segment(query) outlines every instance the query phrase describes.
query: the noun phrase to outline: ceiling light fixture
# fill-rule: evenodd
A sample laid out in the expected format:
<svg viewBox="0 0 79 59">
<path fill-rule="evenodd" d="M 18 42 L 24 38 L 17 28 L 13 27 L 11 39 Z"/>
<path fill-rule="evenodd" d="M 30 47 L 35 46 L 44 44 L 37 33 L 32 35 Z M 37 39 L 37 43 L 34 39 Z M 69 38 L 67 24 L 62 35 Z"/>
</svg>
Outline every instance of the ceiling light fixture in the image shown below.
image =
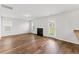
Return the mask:
<svg viewBox="0 0 79 59">
<path fill-rule="evenodd" d="M 28 14 L 26 15 L 24 15 L 27 20 L 32 20 L 32 16 Z"/>
<path fill-rule="evenodd" d="M 30 15 L 24 15 L 25 17 L 30 18 L 32 16 Z"/>
</svg>

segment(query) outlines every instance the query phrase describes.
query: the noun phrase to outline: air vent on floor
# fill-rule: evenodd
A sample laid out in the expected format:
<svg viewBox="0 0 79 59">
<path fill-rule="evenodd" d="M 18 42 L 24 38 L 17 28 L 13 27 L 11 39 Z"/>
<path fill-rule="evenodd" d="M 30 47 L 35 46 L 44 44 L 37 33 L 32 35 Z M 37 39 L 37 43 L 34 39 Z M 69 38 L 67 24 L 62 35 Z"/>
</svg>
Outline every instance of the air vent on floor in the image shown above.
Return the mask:
<svg viewBox="0 0 79 59">
<path fill-rule="evenodd" d="M 9 6 L 2 4 L 1 7 L 6 8 L 12 10 L 13 8 Z"/>
</svg>

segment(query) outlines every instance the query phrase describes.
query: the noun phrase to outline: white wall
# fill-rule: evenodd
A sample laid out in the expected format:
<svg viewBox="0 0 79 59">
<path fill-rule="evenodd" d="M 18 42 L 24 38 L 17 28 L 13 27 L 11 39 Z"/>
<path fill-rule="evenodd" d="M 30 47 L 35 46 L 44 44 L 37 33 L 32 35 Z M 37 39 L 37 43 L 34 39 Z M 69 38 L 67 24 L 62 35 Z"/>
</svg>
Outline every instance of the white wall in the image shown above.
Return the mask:
<svg viewBox="0 0 79 59">
<path fill-rule="evenodd" d="M 19 34 L 28 33 L 29 31 L 29 22 L 25 19 L 20 19 L 8 17 L 4 17 L 0 20 L 2 21 L 4 21 L 8 20 L 6 24 L 4 23 L 3 25 L 3 22 L 0 24 L 2 24 L 1 29 L 2 29 L 1 34 L 3 36 L 14 35 Z M 9 31 L 5 31 L 5 29 L 4 25 L 12 26 L 11 27 Z M 9 22 L 9 20 L 10 20 L 10 21 Z"/>
<path fill-rule="evenodd" d="M 51 36 L 54 37 L 55 37 L 61 40 L 62 40 L 74 43 L 79 44 L 79 39 L 77 39 L 73 31 L 75 29 L 79 29 L 79 11 L 72 11 L 74 12 L 70 12 L 66 13 L 68 12 L 57 15 L 45 17 L 35 19 L 34 21 L 33 19 L 34 26 L 34 30 L 32 30 L 33 33 L 37 33 L 37 32 L 36 28 L 41 27 L 45 28 L 44 29 L 44 36 L 46 36 L 50 37 L 48 33 L 48 27 L 49 29 L 48 24 L 48 22 L 51 20 L 56 20 L 56 36 Z"/>
<path fill-rule="evenodd" d="M 0 38 L 1 36 L 1 15 L 0 17 Z"/>
<path fill-rule="evenodd" d="M 61 40 L 69 41 L 70 42 L 79 44 L 79 38 L 78 40 L 73 31 L 73 30 L 78 29 L 79 31 L 79 15 L 78 17 L 79 13 L 79 9 L 78 11 L 68 12 L 70 13 L 65 13 L 58 15 L 56 15 L 56 21 L 57 27 L 56 25 L 57 31 L 57 37 L 62 38 Z"/>
<path fill-rule="evenodd" d="M 30 24 L 29 26 L 29 21 L 26 21 L 26 19 L 17 19 L 13 20 L 13 29 L 12 27 L 13 33 L 11 34 L 16 34 L 25 33 L 29 33 L 30 31 L 29 32 L 30 26 L 29 28 Z"/>
</svg>

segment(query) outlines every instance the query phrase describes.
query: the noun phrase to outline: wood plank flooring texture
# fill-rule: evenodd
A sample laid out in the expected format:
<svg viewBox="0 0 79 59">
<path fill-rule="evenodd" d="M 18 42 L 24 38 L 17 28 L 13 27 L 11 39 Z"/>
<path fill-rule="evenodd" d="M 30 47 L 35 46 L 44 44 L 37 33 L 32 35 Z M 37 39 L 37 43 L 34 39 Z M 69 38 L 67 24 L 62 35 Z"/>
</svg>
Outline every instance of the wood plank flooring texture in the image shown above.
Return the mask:
<svg viewBox="0 0 79 59">
<path fill-rule="evenodd" d="M 52 38 L 43 37 L 32 34 L 24 34 L 22 35 L 10 36 L 6 37 L 2 37 L 0 40 L 0 53 L 3 54 L 79 54 L 79 45 L 74 44 L 72 43 L 66 42 Z"/>
</svg>

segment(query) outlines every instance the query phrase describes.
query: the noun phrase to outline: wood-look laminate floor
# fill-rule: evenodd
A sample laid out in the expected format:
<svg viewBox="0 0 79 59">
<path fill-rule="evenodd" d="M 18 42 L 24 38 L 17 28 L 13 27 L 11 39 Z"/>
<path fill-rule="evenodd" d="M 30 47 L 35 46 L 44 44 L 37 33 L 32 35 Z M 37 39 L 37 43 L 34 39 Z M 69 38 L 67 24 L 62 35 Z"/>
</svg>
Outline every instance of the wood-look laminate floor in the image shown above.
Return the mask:
<svg viewBox="0 0 79 59">
<path fill-rule="evenodd" d="M 62 41 L 52 38 L 48 38 L 39 36 L 32 34 L 22 34 L 24 35 L 19 35 L 6 37 L 2 37 L 0 40 L 0 53 L 3 54 L 78 54 L 79 52 L 79 45 L 74 44 Z"/>
</svg>

